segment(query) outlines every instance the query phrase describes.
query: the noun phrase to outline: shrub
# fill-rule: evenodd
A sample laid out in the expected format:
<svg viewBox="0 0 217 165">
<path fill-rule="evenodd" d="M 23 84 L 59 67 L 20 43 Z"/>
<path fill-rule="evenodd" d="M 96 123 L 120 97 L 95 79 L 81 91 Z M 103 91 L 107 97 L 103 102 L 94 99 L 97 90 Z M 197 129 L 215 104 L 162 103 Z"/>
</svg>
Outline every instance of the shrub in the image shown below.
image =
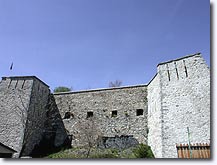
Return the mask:
<svg viewBox="0 0 217 165">
<path fill-rule="evenodd" d="M 136 158 L 154 158 L 154 155 L 152 151 L 150 146 L 143 144 L 139 144 L 133 151 L 134 154 Z"/>
</svg>

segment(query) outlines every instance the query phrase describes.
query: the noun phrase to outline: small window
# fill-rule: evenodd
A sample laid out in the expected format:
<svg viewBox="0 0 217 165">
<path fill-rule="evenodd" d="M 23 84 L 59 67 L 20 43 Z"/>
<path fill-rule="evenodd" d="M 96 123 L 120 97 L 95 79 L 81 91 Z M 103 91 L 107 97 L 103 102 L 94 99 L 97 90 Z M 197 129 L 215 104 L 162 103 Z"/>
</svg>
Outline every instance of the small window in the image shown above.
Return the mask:
<svg viewBox="0 0 217 165">
<path fill-rule="evenodd" d="M 62 119 L 68 119 L 72 117 L 74 117 L 74 115 L 70 112 L 66 112 L 64 118 Z"/>
<path fill-rule="evenodd" d="M 111 117 L 117 117 L 117 111 L 112 111 Z"/>
<path fill-rule="evenodd" d="M 143 115 L 143 109 L 137 109 L 136 114 L 136 116 L 140 116 Z"/>
<path fill-rule="evenodd" d="M 93 117 L 93 112 L 87 112 L 87 118 Z"/>
</svg>

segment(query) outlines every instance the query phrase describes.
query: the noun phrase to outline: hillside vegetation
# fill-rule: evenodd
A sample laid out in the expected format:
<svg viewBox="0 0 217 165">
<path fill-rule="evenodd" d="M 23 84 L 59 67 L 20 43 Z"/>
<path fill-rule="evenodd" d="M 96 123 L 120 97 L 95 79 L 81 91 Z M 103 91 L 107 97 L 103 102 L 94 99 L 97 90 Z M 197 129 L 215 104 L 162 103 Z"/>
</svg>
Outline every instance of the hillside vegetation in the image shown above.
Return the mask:
<svg viewBox="0 0 217 165">
<path fill-rule="evenodd" d="M 74 148 L 65 150 L 46 156 L 46 158 L 74 158 L 78 159 L 87 158 L 95 158 L 93 159 L 100 158 L 141 158 L 154 158 L 154 156 L 149 146 L 142 144 L 137 145 L 137 146 L 122 150 L 109 148 L 111 149 L 106 149 L 92 148 L 90 153 L 88 156 L 88 150 L 85 148 Z"/>
</svg>

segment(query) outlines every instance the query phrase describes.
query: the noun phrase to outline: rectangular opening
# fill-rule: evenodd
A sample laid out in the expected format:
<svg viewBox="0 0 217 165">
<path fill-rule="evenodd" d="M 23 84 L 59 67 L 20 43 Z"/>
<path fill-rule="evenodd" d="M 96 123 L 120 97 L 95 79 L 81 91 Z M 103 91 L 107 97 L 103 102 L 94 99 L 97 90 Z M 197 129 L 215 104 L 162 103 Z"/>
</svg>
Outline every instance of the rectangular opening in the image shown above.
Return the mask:
<svg viewBox="0 0 217 165">
<path fill-rule="evenodd" d="M 178 81 L 179 80 L 179 76 L 177 66 L 176 62 L 174 62 L 175 66 L 175 68 Z"/>
<path fill-rule="evenodd" d="M 89 111 L 88 113 L 87 111 L 87 118 L 93 117 L 93 112 Z"/>
<path fill-rule="evenodd" d="M 12 80 L 10 78 L 10 81 L 8 87 L 9 88 L 11 84 Z"/>
<path fill-rule="evenodd" d="M 21 88 L 23 89 L 25 82 L 25 80 L 23 80 L 22 87 Z"/>
<path fill-rule="evenodd" d="M 71 112 L 66 112 L 63 119 L 70 119 L 72 115 Z"/>
<path fill-rule="evenodd" d="M 187 68 L 185 64 L 185 60 L 183 60 L 184 67 L 186 76 L 187 78 L 188 76 Z"/>
<path fill-rule="evenodd" d="M 16 89 L 18 84 L 18 80 L 17 80 L 15 85 L 15 89 Z"/>
<path fill-rule="evenodd" d="M 143 109 L 137 109 L 136 114 L 136 116 L 140 116 L 143 115 Z"/>
<path fill-rule="evenodd" d="M 167 71 L 169 82 L 170 80 L 170 74 L 168 64 L 166 65 L 167 67 Z"/>
<path fill-rule="evenodd" d="M 115 110 L 116 111 L 112 111 L 111 117 L 117 117 L 117 111 Z"/>
</svg>

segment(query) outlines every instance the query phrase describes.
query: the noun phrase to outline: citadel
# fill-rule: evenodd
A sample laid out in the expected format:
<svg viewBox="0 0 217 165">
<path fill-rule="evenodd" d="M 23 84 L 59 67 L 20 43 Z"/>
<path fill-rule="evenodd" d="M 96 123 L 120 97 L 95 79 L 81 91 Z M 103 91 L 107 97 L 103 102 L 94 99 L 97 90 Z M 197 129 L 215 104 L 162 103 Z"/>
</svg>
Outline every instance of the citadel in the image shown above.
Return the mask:
<svg viewBox="0 0 217 165">
<path fill-rule="evenodd" d="M 84 122 L 90 118 L 94 120 L 94 127 L 102 138 L 106 139 L 120 137 L 128 138 L 129 143 L 137 142 L 146 144 L 150 146 L 156 158 L 178 158 L 177 153 L 176 144 L 188 143 L 187 126 L 190 130 L 192 143 L 210 143 L 210 70 L 200 53 L 198 53 L 173 60 L 157 64 L 157 73 L 148 84 L 122 87 L 55 93 L 51 93 L 49 86 L 35 76 L 27 76 L 3 77 L 0 83 L 0 149 L 2 145 L 5 151 L 8 150 L 14 151 L 11 156 L 15 158 L 26 156 L 33 156 L 45 149 L 52 150 L 68 145 L 75 147 L 84 145 L 83 137 L 85 136 L 81 127 Z M 110 141 L 104 141 L 107 146 L 112 145 Z"/>
</svg>

